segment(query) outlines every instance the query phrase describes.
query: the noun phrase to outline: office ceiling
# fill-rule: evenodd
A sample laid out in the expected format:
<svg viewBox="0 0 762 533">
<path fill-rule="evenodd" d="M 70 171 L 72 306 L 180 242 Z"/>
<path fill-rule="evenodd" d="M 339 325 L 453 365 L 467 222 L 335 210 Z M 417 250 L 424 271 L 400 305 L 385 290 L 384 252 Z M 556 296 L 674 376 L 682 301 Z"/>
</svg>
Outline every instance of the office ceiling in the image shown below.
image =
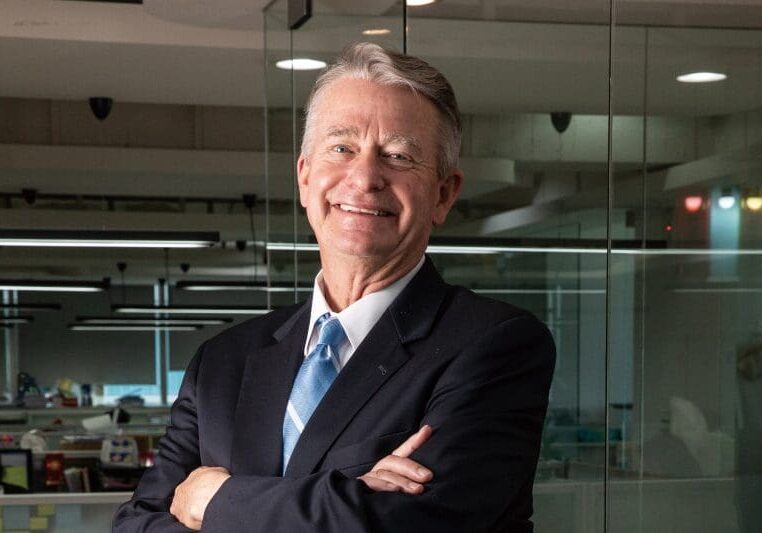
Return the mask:
<svg viewBox="0 0 762 533">
<path fill-rule="evenodd" d="M 0 96 L 50 99 L 79 100 L 96 95 L 110 96 L 117 101 L 236 106 L 264 106 L 263 69 L 288 54 L 288 34 L 284 29 L 270 31 L 268 57 L 264 58 L 263 0 L 144 0 L 143 5 L 103 2 L 4 0 L 0 29 Z M 410 10 L 408 50 L 428 59 L 451 76 L 466 112 L 548 111 L 561 108 L 580 113 L 606 113 L 607 107 L 608 27 L 608 2 L 604 0 L 576 0 L 573 5 L 555 0 L 443 0 L 428 10 Z M 649 31 L 649 103 L 651 112 L 694 115 L 724 114 L 759 106 L 762 73 L 748 58 L 762 53 L 762 32 L 736 29 L 716 30 L 653 27 Z M 393 31 L 384 41 L 398 44 L 399 4 L 392 0 L 369 2 L 316 1 L 316 16 L 293 36 L 296 52 L 329 59 L 348 41 L 363 39 L 361 30 L 371 26 L 388 27 Z M 628 1 L 616 4 L 624 21 L 695 24 L 762 24 L 762 6 L 755 0 L 672 0 L 665 2 Z M 624 114 L 641 112 L 646 32 L 641 27 L 621 26 L 616 33 L 616 66 L 617 111 Z M 675 74 L 694 69 L 721 70 L 729 74 L 728 81 L 703 88 L 675 83 Z M 269 78 L 271 104 L 288 106 L 288 73 L 274 70 Z M 591 24 L 528 23 L 462 19 L 457 17 L 539 20 L 585 20 Z M 296 94 L 304 97 L 313 76 L 301 72 L 297 78 Z M 286 27 L 281 14 L 270 16 L 270 26 Z M 672 17 L 657 16 L 667 11 Z"/>
<path fill-rule="evenodd" d="M 517 147 L 533 153 L 522 158 L 526 173 L 540 185 L 535 188 L 510 181 L 494 189 L 475 191 L 453 214 L 452 230 L 461 235 L 484 234 L 487 223 L 496 235 L 509 234 L 515 228 L 567 212 L 595 218 L 603 232 L 605 217 L 590 208 L 605 205 L 606 136 L 589 134 L 598 120 L 605 131 L 608 108 L 609 9 L 608 0 L 443 0 L 428 9 L 410 10 L 408 48 L 442 69 L 452 80 L 464 111 L 485 116 L 523 114 L 532 141 L 517 140 Z M 49 0 L 0 0 L 0 97 L 83 101 L 92 96 L 108 96 L 119 102 L 205 106 L 264 106 L 267 91 L 270 106 L 289 106 L 291 73 L 273 69 L 274 60 L 288 57 L 290 42 L 282 11 L 268 15 L 268 49 L 265 55 L 263 0 L 145 0 L 143 4 Z M 647 99 L 649 113 L 676 119 L 675 124 L 650 123 L 659 145 L 671 154 L 658 164 L 681 162 L 698 157 L 690 148 L 702 138 L 692 118 L 744 112 L 762 107 L 762 31 L 742 29 L 752 23 L 762 27 L 762 4 L 757 0 L 618 1 L 614 73 L 616 115 L 641 115 Z M 192 149 L 173 155 L 171 169 L 152 168 L 155 155 L 150 149 L 82 147 L 80 159 L 69 147 L 63 159 L 53 157 L 56 146 L 18 147 L 3 155 L 13 163 L 5 175 L 4 192 L 35 186 L 43 192 L 149 194 L 215 195 L 230 199 L 264 184 L 261 161 L 240 161 L 241 172 L 231 172 L 232 156 L 224 153 L 226 176 L 209 179 L 214 161 L 199 166 Z M 362 29 L 388 27 L 392 33 L 380 41 L 399 46 L 400 2 L 393 0 L 325 0 L 315 3 L 316 16 L 292 37 L 295 52 L 329 60 L 348 41 L 364 39 Z M 248 238 L 248 221 L 244 213 L 206 215 L 202 213 L 158 214 L 72 210 L 51 205 L 49 209 L 8 209 L 6 224 L 21 227 L 89 227 L 95 218 L 102 227 L 133 228 L 157 225 L 171 229 L 216 228 L 226 240 Z M 30 274 L 95 276 L 114 263 L 116 255 L 82 255 L 35 250 L 4 257 L 3 273 L 14 276 Z M 182 258 L 205 268 L 229 268 L 229 275 L 241 275 L 249 257 L 228 249 Z M 627 133 L 618 147 L 634 148 L 627 158 L 617 149 L 617 171 L 628 172 L 641 168 L 640 123 L 617 131 Z M 675 75 L 687 70 L 721 70 L 730 76 L 727 81 L 699 87 L 676 83 Z M 562 140 L 548 127 L 547 111 L 570 110 L 578 117 Z M 164 266 L 154 255 L 137 251 L 129 259 L 148 279 L 162 274 Z M 316 73 L 296 73 L 295 93 L 302 101 Z M 473 160 L 486 166 L 510 164 L 481 153 Z M 651 189 L 660 202 L 671 202 L 658 181 Z M 52 168 L 59 159 L 70 165 L 68 175 Z M 292 227 L 287 216 L 275 216 L 272 223 Z M 284 170 L 291 166 L 290 154 L 282 154 Z M 469 175 L 487 174 L 488 168 L 478 167 Z M 28 147 L 27 166 L 18 164 Z M 481 218 L 492 210 L 501 219 Z M 639 199 L 640 174 L 633 181 Z M 118 155 L 103 159 L 111 149 Z M 728 27 L 708 30 L 699 26 Z"/>
</svg>

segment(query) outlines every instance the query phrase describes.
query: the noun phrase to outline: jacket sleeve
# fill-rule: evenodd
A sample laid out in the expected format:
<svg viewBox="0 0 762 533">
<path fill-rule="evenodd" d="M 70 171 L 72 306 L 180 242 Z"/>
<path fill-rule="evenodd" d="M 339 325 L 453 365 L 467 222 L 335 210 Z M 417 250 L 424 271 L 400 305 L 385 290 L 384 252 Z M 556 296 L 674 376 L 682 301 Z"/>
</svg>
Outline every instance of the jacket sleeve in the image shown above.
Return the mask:
<svg viewBox="0 0 762 533">
<path fill-rule="evenodd" d="M 434 427 L 433 435 L 411 458 L 433 470 L 434 477 L 422 495 L 376 492 L 367 489 L 364 483 L 333 470 L 295 479 L 234 475 L 223 484 L 208 506 L 203 521 L 203 531 L 220 533 L 245 532 L 258 533 L 317 531 L 326 532 L 394 532 L 531 531 L 532 485 L 538 457 L 541 435 L 555 359 L 555 348 L 548 330 L 532 316 L 521 316 L 503 322 L 472 339 L 440 376 L 421 423 Z"/>
<path fill-rule="evenodd" d="M 172 406 L 169 426 L 159 445 L 159 451 L 154 466 L 145 472 L 131 500 L 121 505 L 114 517 L 112 528 L 113 533 L 135 533 L 140 532 L 183 533 L 191 531 L 178 522 L 169 512 L 174 490 L 200 463 L 198 439 L 196 404 L 196 379 L 203 349 L 203 344 L 188 366 L 176 401 Z"/>
</svg>

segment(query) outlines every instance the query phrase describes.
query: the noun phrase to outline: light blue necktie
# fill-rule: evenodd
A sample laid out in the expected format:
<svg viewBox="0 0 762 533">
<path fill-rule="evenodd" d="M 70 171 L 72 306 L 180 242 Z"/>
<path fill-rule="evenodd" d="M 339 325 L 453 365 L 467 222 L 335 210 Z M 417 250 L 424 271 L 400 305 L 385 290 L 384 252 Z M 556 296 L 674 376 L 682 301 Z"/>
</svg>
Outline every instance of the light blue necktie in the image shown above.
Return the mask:
<svg viewBox="0 0 762 533">
<path fill-rule="evenodd" d="M 319 330 L 319 338 L 317 344 L 311 353 L 305 358 L 295 379 L 289 400 L 283 426 L 283 472 L 285 472 L 292 453 L 301 434 L 309 419 L 338 374 L 339 368 L 338 349 L 345 339 L 346 335 L 338 319 L 332 318 L 327 312 L 316 320 L 316 326 Z"/>
</svg>

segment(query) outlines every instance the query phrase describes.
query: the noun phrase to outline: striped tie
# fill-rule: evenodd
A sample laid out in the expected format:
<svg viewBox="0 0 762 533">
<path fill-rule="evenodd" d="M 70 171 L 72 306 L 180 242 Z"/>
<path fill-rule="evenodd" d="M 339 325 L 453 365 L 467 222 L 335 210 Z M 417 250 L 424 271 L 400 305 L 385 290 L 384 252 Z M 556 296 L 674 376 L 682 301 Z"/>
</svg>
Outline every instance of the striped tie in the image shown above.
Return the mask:
<svg viewBox="0 0 762 533">
<path fill-rule="evenodd" d="M 327 312 L 317 320 L 316 326 L 319 330 L 319 336 L 318 343 L 310 354 L 305 358 L 295 379 L 287 407 L 283 428 L 283 472 L 285 472 L 292 453 L 305 426 L 326 392 L 338 374 L 339 369 L 338 349 L 345 339 L 346 335 L 338 319 L 332 318 Z"/>
</svg>

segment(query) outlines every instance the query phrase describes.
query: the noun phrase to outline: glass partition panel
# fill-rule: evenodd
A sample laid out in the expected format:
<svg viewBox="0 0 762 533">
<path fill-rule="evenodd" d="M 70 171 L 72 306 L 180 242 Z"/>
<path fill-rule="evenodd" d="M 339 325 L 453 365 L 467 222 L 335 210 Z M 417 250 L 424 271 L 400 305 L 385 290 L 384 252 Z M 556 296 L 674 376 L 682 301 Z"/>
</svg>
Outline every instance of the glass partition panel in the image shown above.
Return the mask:
<svg viewBox="0 0 762 533">
<path fill-rule="evenodd" d="M 245 317 L 209 307 L 231 305 L 267 308 L 265 293 L 195 292 L 176 286 L 176 282 L 264 282 L 268 272 L 264 259 L 265 211 L 263 110 L 261 5 L 209 10 L 170 6 L 162 2 L 4 2 L 4 26 L 0 30 L 0 62 L 11 75 L 3 76 L 0 87 L 0 231 L 23 230 L 33 234 L 32 245 L 0 247 L 0 279 L 70 283 L 111 279 L 111 287 L 93 294 L 9 290 L 2 292 L 3 394 L 8 403 L 16 402 L 18 372 L 32 375 L 43 392 L 54 395 L 62 377 L 79 384 L 124 386 L 123 392 L 152 390 L 148 403 L 171 401 L 171 388 L 202 340 Z M 124 242 L 130 232 L 138 232 L 148 239 L 155 231 L 219 233 L 207 247 L 177 250 L 143 249 Z M 63 229 L 78 237 L 85 231 L 111 231 L 115 244 L 95 250 L 70 241 L 66 247 L 52 247 L 42 242 Z M 153 311 L 152 306 L 206 307 L 218 321 L 187 324 L 200 316 Z M 142 306 L 142 312 L 124 313 L 112 306 Z M 27 304 L 54 304 L 48 312 Z"/>
<path fill-rule="evenodd" d="M 610 357 L 608 403 L 612 437 L 609 531 L 697 531 L 750 532 L 762 529 L 761 495 L 762 391 L 758 369 L 760 356 L 759 251 L 762 232 L 759 152 L 762 96 L 762 34 L 759 29 L 740 30 L 679 27 L 617 27 L 614 60 L 614 213 L 621 211 L 623 224 L 612 223 L 612 234 L 637 239 L 632 253 L 614 253 L 611 258 Z M 643 161 L 631 169 L 619 164 L 625 160 L 641 152 Z"/>
<path fill-rule="evenodd" d="M 288 212 L 289 223 L 272 229 L 268 246 L 271 266 L 285 278 L 289 276 L 295 287 L 292 301 L 303 301 L 311 290 L 313 278 L 319 269 L 319 258 L 314 238 L 296 190 L 295 161 L 300 152 L 305 104 L 310 90 L 320 72 L 321 63 L 315 63 L 315 69 L 303 64 L 288 65 L 278 64 L 282 59 L 309 60 L 326 63 L 332 61 L 347 44 L 363 40 L 376 42 L 402 51 L 402 7 L 394 2 L 359 1 L 349 4 L 315 3 L 312 18 L 294 33 L 288 31 L 286 2 L 275 2 L 266 9 L 267 39 L 266 56 L 268 107 L 268 137 L 271 141 L 269 185 L 271 210 L 276 210 L 276 203 Z M 291 185 L 290 191 L 279 179 L 274 161 L 290 162 L 289 175 L 283 174 Z M 286 113 L 290 114 L 290 124 L 286 119 Z M 287 138 L 292 144 L 286 145 Z"/>
<path fill-rule="evenodd" d="M 465 121 L 460 163 L 465 175 L 464 189 L 446 225 L 436 230 L 435 238 L 453 245 L 455 253 L 433 256 L 446 280 L 530 310 L 550 327 L 557 345 L 558 357 L 535 487 L 535 531 L 603 531 L 603 493 L 607 452 L 605 396 L 608 178 L 608 87 L 609 29 L 607 25 L 608 1 L 586 2 L 584 14 L 556 3 L 550 7 L 510 1 L 468 5 L 442 2 L 419 8 L 408 7 L 408 52 L 422 57 L 444 72 L 454 86 Z M 463 246 L 473 239 L 495 248 L 491 253 L 478 256 Z"/>
</svg>

